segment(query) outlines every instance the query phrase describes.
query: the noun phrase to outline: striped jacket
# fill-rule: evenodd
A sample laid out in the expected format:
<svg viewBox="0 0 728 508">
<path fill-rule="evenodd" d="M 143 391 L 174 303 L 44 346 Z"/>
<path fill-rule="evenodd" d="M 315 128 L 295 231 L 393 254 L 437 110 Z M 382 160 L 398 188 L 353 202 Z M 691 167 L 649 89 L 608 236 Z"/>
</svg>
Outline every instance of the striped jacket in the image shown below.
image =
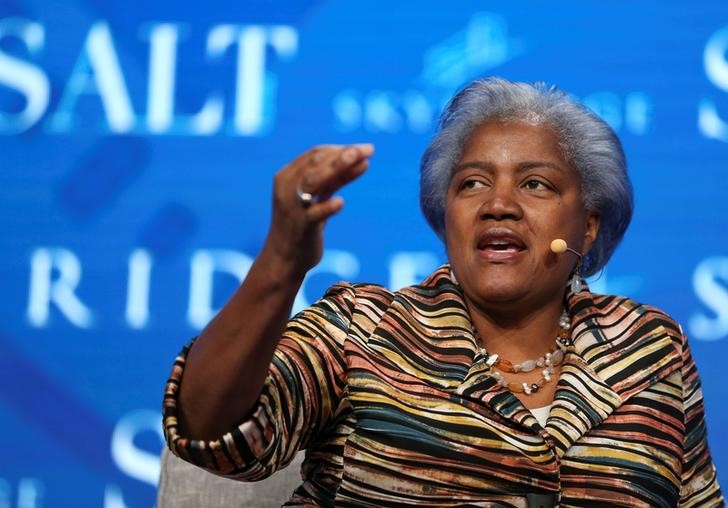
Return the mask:
<svg viewBox="0 0 728 508">
<path fill-rule="evenodd" d="M 679 326 L 664 313 L 622 297 L 593 295 L 587 291 L 568 295 L 565 303 L 572 320 L 572 344 L 565 358 L 547 425 L 543 428 L 514 395 L 496 384 L 477 347 L 461 291 L 450 278 L 445 265 L 421 284 L 393 292 L 376 285 L 335 284 L 321 300 L 291 320 L 279 344 L 258 404 L 250 418 L 214 442 L 191 440 L 177 433 L 178 389 L 189 344 L 177 359 L 165 392 L 164 425 L 169 447 L 180 457 L 223 476 L 244 480 L 260 480 L 290 462 L 299 449 L 307 449 L 302 485 L 293 494 L 288 506 L 538 506 L 543 500 L 565 506 L 720 506 L 724 504 L 707 444 L 700 380 L 687 342 Z"/>
</svg>

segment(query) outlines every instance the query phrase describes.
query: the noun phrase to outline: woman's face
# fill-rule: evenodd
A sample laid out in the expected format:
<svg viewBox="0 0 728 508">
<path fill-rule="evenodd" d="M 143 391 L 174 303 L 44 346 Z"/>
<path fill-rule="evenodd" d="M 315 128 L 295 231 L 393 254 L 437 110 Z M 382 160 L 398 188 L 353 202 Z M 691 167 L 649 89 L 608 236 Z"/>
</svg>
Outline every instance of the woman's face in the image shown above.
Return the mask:
<svg viewBox="0 0 728 508">
<path fill-rule="evenodd" d="M 584 208 L 582 201 L 580 176 L 562 154 L 556 134 L 550 128 L 522 121 L 489 121 L 475 129 L 465 146 L 460 160 L 454 171 L 448 191 L 445 216 L 446 240 L 451 266 L 469 302 L 483 308 L 511 308 L 515 304 L 524 311 L 562 298 L 567 279 L 576 262 L 576 257 L 573 253 L 555 254 L 550 251 L 550 242 L 558 237 L 564 239 L 571 248 L 584 253 L 588 252 L 599 228 L 599 218 Z"/>
</svg>

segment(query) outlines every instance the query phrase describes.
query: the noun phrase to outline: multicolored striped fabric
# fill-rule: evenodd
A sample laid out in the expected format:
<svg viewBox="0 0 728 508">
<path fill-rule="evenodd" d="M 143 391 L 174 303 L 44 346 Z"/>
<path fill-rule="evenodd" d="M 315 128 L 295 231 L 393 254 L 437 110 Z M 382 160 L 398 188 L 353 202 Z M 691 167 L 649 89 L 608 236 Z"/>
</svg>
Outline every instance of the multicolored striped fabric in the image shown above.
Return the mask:
<svg viewBox="0 0 728 508">
<path fill-rule="evenodd" d="M 707 445 L 700 381 L 686 341 L 679 327 L 665 313 L 621 297 L 593 295 L 587 291 L 567 297 L 567 309 L 572 317 L 573 346 L 568 351 L 546 428 L 542 427 L 516 397 L 496 384 L 476 345 L 461 290 L 451 279 L 445 265 L 420 285 L 393 292 L 376 285 L 336 284 L 320 301 L 291 320 L 272 362 L 266 383 L 253 416 L 216 441 L 196 441 L 177 434 L 178 388 L 183 376 L 187 346 L 175 363 L 164 401 L 164 424 L 169 446 L 180 457 L 223 476 L 244 480 L 259 480 L 290 462 L 299 449 L 308 449 L 302 472 L 305 479 L 286 506 L 454 506 L 535 507 L 543 498 L 563 506 L 723 506 L 723 500 Z"/>
</svg>

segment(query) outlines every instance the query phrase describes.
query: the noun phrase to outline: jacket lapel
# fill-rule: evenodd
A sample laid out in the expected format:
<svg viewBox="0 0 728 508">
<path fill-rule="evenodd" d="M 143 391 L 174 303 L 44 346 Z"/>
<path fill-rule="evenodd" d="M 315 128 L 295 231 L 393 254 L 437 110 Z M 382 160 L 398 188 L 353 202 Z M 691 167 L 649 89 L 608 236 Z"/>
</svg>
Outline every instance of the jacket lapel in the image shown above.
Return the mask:
<svg viewBox="0 0 728 508">
<path fill-rule="evenodd" d="M 579 294 L 568 293 L 565 302 L 567 310 L 572 319 L 572 343 L 563 364 L 545 433 L 532 415 L 511 392 L 500 387 L 489 374 L 490 366 L 478 361 L 481 357 L 461 290 L 450 278 L 448 265 L 444 265 L 417 288 L 416 294 L 399 293 L 397 308 L 413 297 L 421 307 L 441 310 L 428 316 L 418 316 L 424 326 L 418 329 L 438 330 L 437 337 L 421 337 L 426 342 L 436 342 L 450 352 L 437 367 L 443 368 L 449 374 L 431 382 L 444 388 L 453 389 L 462 397 L 485 404 L 503 417 L 539 432 L 554 444 L 558 455 L 562 456 L 579 438 L 606 419 L 632 395 L 663 378 L 679 368 L 681 358 L 675 345 L 680 343 L 680 332 L 669 318 L 655 309 L 643 306 L 627 298 L 591 294 L 587 288 Z M 451 312 L 442 312 L 443 307 L 450 307 Z"/>
<path fill-rule="evenodd" d="M 602 422 L 622 404 L 622 398 L 608 384 L 603 381 L 591 367 L 576 351 L 572 350 L 568 355 L 562 367 L 553 405 L 547 423 L 546 430 L 553 439 L 560 458 L 568 448 L 591 429 Z"/>
<path fill-rule="evenodd" d="M 627 298 L 592 294 L 587 290 L 580 293 L 567 295 L 567 309 L 572 318 L 572 345 L 562 367 L 554 402 L 547 425 L 547 431 L 554 440 L 560 457 L 583 435 L 606 419 L 634 394 L 674 372 L 679 367 L 680 358 L 676 345 L 680 339 L 668 318 L 658 311 L 642 306 Z"/>
</svg>

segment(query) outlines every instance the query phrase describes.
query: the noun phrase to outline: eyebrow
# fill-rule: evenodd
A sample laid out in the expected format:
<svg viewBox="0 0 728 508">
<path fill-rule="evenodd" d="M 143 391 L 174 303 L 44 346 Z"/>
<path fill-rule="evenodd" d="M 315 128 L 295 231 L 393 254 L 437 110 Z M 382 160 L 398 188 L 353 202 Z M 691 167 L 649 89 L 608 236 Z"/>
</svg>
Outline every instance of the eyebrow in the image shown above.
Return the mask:
<svg viewBox="0 0 728 508">
<path fill-rule="evenodd" d="M 540 167 L 546 167 L 554 169 L 562 173 L 566 171 L 565 168 L 557 164 L 547 161 L 536 160 L 534 161 L 525 161 L 518 164 L 516 171 L 520 173 L 521 172 Z M 470 161 L 456 166 L 453 171 L 453 174 L 466 169 L 471 168 L 480 169 L 489 172 L 494 172 L 495 168 L 492 163 L 484 161 Z"/>
</svg>

